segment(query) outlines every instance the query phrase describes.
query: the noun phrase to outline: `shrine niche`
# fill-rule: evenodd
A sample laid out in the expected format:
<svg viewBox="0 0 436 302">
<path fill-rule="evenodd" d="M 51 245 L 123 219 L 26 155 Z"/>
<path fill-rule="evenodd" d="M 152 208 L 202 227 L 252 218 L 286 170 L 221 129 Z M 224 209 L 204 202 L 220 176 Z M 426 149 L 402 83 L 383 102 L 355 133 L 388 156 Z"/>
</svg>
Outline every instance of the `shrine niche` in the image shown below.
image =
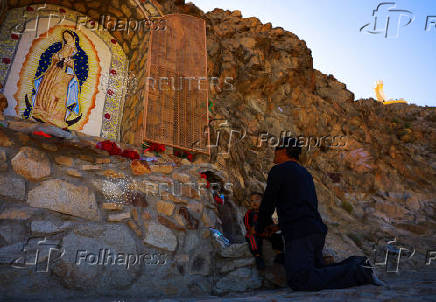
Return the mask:
<svg viewBox="0 0 436 302">
<path fill-rule="evenodd" d="M 138 121 L 144 125 L 137 133 L 138 142 L 144 141 L 163 144 L 195 152 L 209 153 L 208 112 L 207 58 L 206 39 L 206 25 L 203 19 L 187 15 L 175 14 L 165 16 L 167 28 L 165 31 L 153 31 L 151 34 L 148 58 L 146 85 L 142 95 L 144 100 L 144 110 L 143 121 Z"/>
<path fill-rule="evenodd" d="M 38 5 L 28 7 L 9 10 L 1 27 L 0 34 L 1 41 L 8 41 L 0 46 L 0 52 L 3 58 L 10 58 L 3 61 L 0 67 L 0 81 L 4 88 L 2 93 L 8 98 L 8 107 L 5 111 L 5 115 L 16 116 L 34 121 L 48 123 L 63 129 L 76 130 L 89 135 L 99 136 L 118 141 L 125 94 L 125 81 L 127 74 L 128 61 L 121 47 L 109 33 L 104 31 L 94 31 L 76 25 L 77 18 L 83 14 L 54 5 L 47 5 L 41 10 Z M 58 12 L 55 18 L 53 12 Z"/>
</svg>

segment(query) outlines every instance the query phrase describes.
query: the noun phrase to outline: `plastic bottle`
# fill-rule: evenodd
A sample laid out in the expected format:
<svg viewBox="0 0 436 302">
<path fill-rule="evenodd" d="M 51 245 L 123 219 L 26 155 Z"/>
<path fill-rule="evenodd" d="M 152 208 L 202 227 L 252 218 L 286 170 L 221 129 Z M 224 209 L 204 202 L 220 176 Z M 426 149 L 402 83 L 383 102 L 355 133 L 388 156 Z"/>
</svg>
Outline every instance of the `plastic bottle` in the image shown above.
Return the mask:
<svg viewBox="0 0 436 302">
<path fill-rule="evenodd" d="M 224 248 L 230 246 L 230 241 L 218 230 L 211 227 L 209 228 L 213 235 L 216 241 Z"/>
</svg>

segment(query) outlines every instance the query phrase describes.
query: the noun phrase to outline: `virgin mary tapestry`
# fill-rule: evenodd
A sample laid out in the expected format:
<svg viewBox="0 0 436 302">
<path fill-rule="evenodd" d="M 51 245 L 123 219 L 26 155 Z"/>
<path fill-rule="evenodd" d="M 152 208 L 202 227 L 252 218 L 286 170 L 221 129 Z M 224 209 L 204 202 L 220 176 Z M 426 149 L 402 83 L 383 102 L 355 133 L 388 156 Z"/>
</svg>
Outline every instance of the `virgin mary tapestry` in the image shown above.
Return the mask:
<svg viewBox="0 0 436 302">
<path fill-rule="evenodd" d="M 97 55 L 93 44 L 83 33 L 75 31 L 67 26 L 51 28 L 47 38 L 42 37 L 34 41 L 30 51 L 26 57 L 25 64 L 21 71 L 16 98 L 19 102 L 19 110 L 23 118 L 49 123 L 64 129 L 80 130 L 87 121 L 88 115 L 95 105 L 95 96 L 98 91 L 98 80 L 100 76 L 100 68 Z"/>
</svg>

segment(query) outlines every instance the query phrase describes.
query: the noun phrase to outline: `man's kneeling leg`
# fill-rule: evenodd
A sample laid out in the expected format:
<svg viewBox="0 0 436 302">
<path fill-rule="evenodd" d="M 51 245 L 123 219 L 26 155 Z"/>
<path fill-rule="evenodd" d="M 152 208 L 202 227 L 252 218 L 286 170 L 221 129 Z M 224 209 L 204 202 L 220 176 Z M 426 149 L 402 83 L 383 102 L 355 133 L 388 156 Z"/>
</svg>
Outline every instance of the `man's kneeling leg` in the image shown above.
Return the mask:
<svg viewBox="0 0 436 302">
<path fill-rule="evenodd" d="M 358 285 L 367 284 L 371 282 L 371 278 L 369 270 L 352 261 L 338 265 L 319 268 L 316 267 L 316 258 L 324 244 L 324 236 L 321 234 L 316 234 L 293 240 L 285 240 L 285 266 L 288 280 L 288 284 L 293 290 L 316 291 L 324 289 L 337 289 L 350 287 Z"/>
</svg>

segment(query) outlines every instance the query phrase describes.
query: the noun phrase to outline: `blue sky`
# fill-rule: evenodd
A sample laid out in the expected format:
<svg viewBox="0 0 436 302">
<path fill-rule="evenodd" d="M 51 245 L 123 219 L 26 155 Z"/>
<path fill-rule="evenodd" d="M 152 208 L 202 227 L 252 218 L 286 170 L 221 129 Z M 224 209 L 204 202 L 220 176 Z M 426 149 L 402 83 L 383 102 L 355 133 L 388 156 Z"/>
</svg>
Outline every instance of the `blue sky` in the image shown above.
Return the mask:
<svg viewBox="0 0 436 302">
<path fill-rule="evenodd" d="M 374 21 L 373 12 L 382 1 L 366 0 L 221 0 L 190 0 L 205 12 L 212 10 L 216 7 L 228 10 L 240 10 L 244 17 L 257 17 L 264 23 L 271 22 L 273 26 L 279 26 L 298 35 L 300 39 L 305 40 L 313 55 L 315 68 L 326 74 L 332 74 L 347 85 L 348 89 L 355 93 L 356 98 L 376 97 L 373 89 L 377 80 L 383 80 L 385 94 L 389 99 L 404 98 L 409 102 L 420 105 L 436 106 L 436 0 L 413 0 L 383 1 L 397 4 L 382 6 L 378 13 L 379 26 L 376 30 L 382 34 L 370 34 L 365 30 L 373 28 Z M 390 18 L 389 38 L 385 38 L 385 26 L 388 14 Z M 428 16 L 434 17 L 429 19 L 435 21 L 425 31 Z M 395 30 L 399 20 L 400 25 L 398 37 Z M 372 23 L 361 32 L 361 27 L 368 23 Z M 393 10 L 406 10 L 410 12 L 399 12 Z M 413 18 L 412 23 L 407 24 Z"/>
</svg>

